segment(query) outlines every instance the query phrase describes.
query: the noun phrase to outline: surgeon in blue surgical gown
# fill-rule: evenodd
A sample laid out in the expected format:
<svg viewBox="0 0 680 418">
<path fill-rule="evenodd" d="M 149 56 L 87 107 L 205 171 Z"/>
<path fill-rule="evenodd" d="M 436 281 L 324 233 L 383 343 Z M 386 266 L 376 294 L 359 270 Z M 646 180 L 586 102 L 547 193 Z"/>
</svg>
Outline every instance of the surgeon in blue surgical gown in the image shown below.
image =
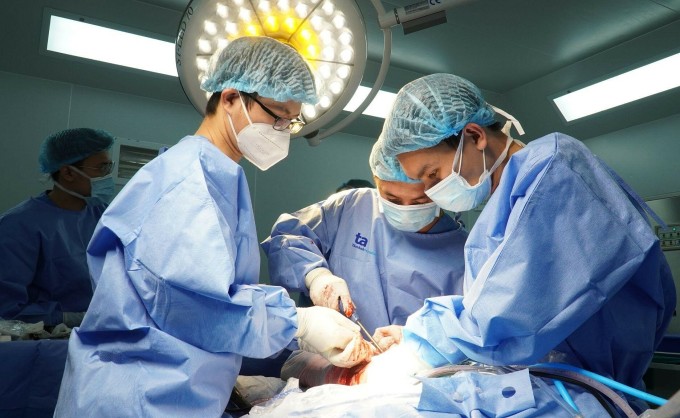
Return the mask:
<svg viewBox="0 0 680 418">
<path fill-rule="evenodd" d="M 463 247 L 468 234 L 459 223 L 444 212 L 424 194 L 423 183 L 408 179 L 402 172 L 395 172 L 382 167 L 398 165 L 395 159 L 390 165 L 379 152 L 379 147 L 373 147 L 369 162 L 378 189 L 356 188 L 334 194 L 325 200 L 290 214 L 282 214 L 273 227 L 271 234 L 261 245 L 267 255 L 272 283 L 310 296 L 315 305 L 338 309 L 338 297 L 342 298 L 344 306 L 354 306 L 361 321 L 369 331 L 392 324 L 403 325 L 409 315 L 421 307 L 425 298 L 450 294 L 462 294 L 463 278 Z"/>
<path fill-rule="evenodd" d="M 92 285 L 87 267 L 85 250 L 97 223 L 114 194 L 114 181 L 111 175 L 113 165 L 108 152 L 115 140 L 108 132 L 87 128 L 71 128 L 51 134 L 42 143 L 38 159 L 41 172 L 50 176 L 54 184 L 53 189 L 25 201 L 0 216 L 0 318 L 33 323 L 41 321 L 48 327 L 64 323 L 70 327 L 79 325 L 92 297 Z"/>
<path fill-rule="evenodd" d="M 495 121 L 495 113 L 472 83 L 455 75 L 435 74 L 410 82 L 400 91 L 378 141 L 387 156 L 396 156 L 407 176 L 424 182 L 427 195 L 443 208 L 455 211 L 471 210 L 488 197 L 488 202 L 471 231 L 465 247 L 465 296 L 455 295 L 428 299 L 423 307 L 409 318 L 403 330 L 404 343 L 423 361 L 435 366 L 469 359 L 495 365 L 532 364 L 550 353 L 567 362 L 634 387 L 643 388 L 642 378 L 668 325 L 676 304 L 673 278 L 658 241 L 649 224 L 644 202 L 609 168 L 577 140 L 561 133 L 549 134 L 524 146 L 506 135 Z"/>
<path fill-rule="evenodd" d="M 250 197 L 244 171 L 237 163 L 242 156 L 264 171 L 287 155 L 291 132 L 297 131 L 303 123 L 297 119 L 303 102 L 316 102 L 313 76 L 301 56 L 289 46 L 267 37 L 243 37 L 231 42 L 213 57 L 213 66 L 201 88 L 213 94 L 206 107 L 206 116 L 195 135 L 186 137 L 138 171 L 104 213 L 87 250 L 89 267 L 96 286 L 91 306 L 81 326 L 71 334 L 68 357 L 55 417 L 218 417 L 223 413 L 241 365 L 242 356 L 261 358 L 277 354 L 296 337 L 301 348 L 323 355 L 336 365 L 348 367 L 370 358 L 370 347 L 361 338 L 359 327 L 337 312 L 323 307 L 297 308 L 282 287 L 259 285 L 259 252 Z"/>
</svg>

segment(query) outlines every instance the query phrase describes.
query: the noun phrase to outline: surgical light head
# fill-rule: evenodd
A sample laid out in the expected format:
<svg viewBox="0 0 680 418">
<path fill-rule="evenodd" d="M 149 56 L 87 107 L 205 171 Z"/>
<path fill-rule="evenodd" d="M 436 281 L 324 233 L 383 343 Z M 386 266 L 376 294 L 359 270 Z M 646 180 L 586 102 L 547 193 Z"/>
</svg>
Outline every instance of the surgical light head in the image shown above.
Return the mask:
<svg viewBox="0 0 680 418">
<path fill-rule="evenodd" d="M 42 143 L 38 159 L 41 172 L 46 174 L 50 174 L 58 171 L 60 167 L 77 162 L 97 153 L 110 149 L 114 142 L 114 137 L 105 131 L 86 128 L 75 128 L 57 132 L 47 137 Z"/>
<path fill-rule="evenodd" d="M 374 176 L 384 181 L 412 183 L 416 183 L 420 181 L 408 178 L 402 169 L 396 157 L 392 156 L 390 157 L 386 156 L 382 149 L 383 141 L 377 140 L 373 147 L 369 157 L 369 165 Z"/>
<path fill-rule="evenodd" d="M 443 140 L 460 132 L 466 124 L 471 123 L 487 126 L 495 122 L 495 111 L 484 99 L 479 89 L 466 79 L 450 74 L 432 74 L 410 82 L 399 91 L 392 109 L 384 124 L 380 139 L 383 143 L 383 152 L 388 156 L 394 156 L 407 152 L 434 146 Z"/>
<path fill-rule="evenodd" d="M 249 93 L 257 92 L 261 96 L 284 102 L 291 100 L 297 102 L 314 104 L 318 102 L 315 86 L 314 79 L 308 66 L 298 52 L 291 47 L 271 38 L 262 36 L 251 36 L 238 38 L 213 55 L 206 79 L 201 84 L 201 88 L 208 92 L 217 92 L 230 88 Z"/>
</svg>

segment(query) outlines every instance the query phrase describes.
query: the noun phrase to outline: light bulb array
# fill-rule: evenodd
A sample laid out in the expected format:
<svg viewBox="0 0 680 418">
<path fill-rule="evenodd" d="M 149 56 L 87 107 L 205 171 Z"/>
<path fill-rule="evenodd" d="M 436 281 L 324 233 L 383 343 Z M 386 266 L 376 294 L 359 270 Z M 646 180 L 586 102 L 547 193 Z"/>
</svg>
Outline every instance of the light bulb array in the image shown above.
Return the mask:
<svg viewBox="0 0 680 418">
<path fill-rule="evenodd" d="M 194 0 L 185 13 L 183 24 L 188 21 L 195 28 L 192 40 L 184 38 L 182 43 L 178 42 L 178 69 L 192 57 L 180 55 L 180 49 L 188 49 L 186 43 L 192 42 L 194 80 L 200 84 L 205 78 L 210 65 L 210 57 L 233 40 L 243 36 L 268 36 L 292 46 L 305 58 L 314 75 L 319 101 L 316 105 L 305 104 L 301 111 L 309 123 L 320 118 L 336 105 L 343 108 L 360 82 L 365 63 L 366 41 L 362 18 L 353 1 L 343 0 L 224 0 L 220 1 Z M 194 105 L 199 108 L 192 96 L 187 92 Z M 345 91 L 349 86 L 352 90 L 349 94 Z M 206 102 L 210 95 L 204 93 Z M 201 13 L 197 13 L 201 5 Z"/>
</svg>

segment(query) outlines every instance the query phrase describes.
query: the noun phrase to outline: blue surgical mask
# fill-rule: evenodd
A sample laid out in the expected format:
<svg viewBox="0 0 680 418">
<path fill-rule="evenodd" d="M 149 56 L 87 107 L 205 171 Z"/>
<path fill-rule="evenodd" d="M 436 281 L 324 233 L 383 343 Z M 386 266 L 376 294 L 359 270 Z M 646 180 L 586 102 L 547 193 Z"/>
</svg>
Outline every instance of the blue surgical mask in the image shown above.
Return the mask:
<svg viewBox="0 0 680 418">
<path fill-rule="evenodd" d="M 439 208 L 434 202 L 416 205 L 399 205 L 388 201 L 379 195 L 380 210 L 385 216 L 389 223 L 396 229 L 407 232 L 417 232 L 432 222 L 437 216 L 439 212 Z"/>
<path fill-rule="evenodd" d="M 453 161 L 451 174 L 434 186 L 424 192 L 434 202 L 442 208 L 449 211 L 458 212 L 468 211 L 477 207 L 490 195 L 491 187 L 491 175 L 500 165 L 506 157 L 509 148 L 514 139 L 508 136 L 505 148 L 490 170 L 486 169 L 485 153 L 482 149 L 483 163 L 483 171 L 476 185 L 470 186 L 466 179 L 460 175 L 460 168 L 462 164 L 464 137 L 461 138 L 460 144 L 456 151 Z M 458 173 L 453 169 L 457 161 L 459 161 L 458 166 Z"/>
<path fill-rule="evenodd" d="M 84 196 L 71 190 L 67 189 L 55 181 L 55 186 L 59 188 L 68 194 L 77 197 L 86 201 L 87 205 L 94 206 L 105 204 L 109 204 L 113 198 L 115 193 L 115 183 L 112 174 L 101 177 L 92 178 L 82 171 L 75 167 L 71 166 L 73 170 L 90 180 L 91 188 L 90 196 Z"/>
</svg>

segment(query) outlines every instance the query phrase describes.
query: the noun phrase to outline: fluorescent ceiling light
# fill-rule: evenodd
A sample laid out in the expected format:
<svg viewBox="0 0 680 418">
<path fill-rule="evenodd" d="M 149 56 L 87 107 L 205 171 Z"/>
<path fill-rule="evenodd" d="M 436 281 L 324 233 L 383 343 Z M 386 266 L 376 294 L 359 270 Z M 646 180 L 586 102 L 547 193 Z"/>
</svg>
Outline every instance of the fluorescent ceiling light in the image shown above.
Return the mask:
<svg viewBox="0 0 680 418">
<path fill-rule="evenodd" d="M 567 122 L 590 115 L 680 86 L 680 53 L 627 72 L 557 98 L 553 99 Z"/>
<path fill-rule="evenodd" d="M 174 43 L 151 38 L 52 15 L 50 19 L 49 35 L 46 50 L 99 61 L 164 74 L 177 77 L 177 72 L 174 57 Z"/>
<path fill-rule="evenodd" d="M 371 116 L 382 118 L 385 119 L 391 110 L 397 95 L 394 93 L 390 93 L 382 90 L 381 89 L 370 104 L 362 113 Z M 371 89 L 369 87 L 359 86 L 352 98 L 343 110 L 352 112 L 360 106 L 360 105 L 368 95 Z"/>
</svg>

